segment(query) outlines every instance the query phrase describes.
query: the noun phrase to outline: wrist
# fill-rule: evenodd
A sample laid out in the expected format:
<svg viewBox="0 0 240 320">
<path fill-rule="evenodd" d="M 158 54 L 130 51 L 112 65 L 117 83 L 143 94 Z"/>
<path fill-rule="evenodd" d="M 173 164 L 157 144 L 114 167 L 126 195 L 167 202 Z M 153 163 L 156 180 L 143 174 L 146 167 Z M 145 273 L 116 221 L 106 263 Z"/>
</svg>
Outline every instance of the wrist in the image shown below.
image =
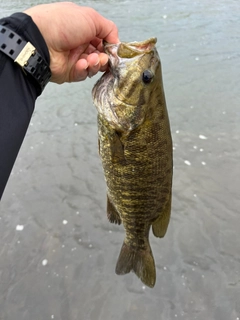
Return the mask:
<svg viewBox="0 0 240 320">
<path fill-rule="evenodd" d="M 44 39 L 35 23 L 33 21 L 31 17 L 24 13 L 16 13 L 11 16 L 0 20 L 0 24 L 5 27 L 11 30 L 18 35 L 16 35 L 17 38 L 19 36 L 24 42 L 29 42 L 35 47 L 38 58 L 39 56 L 45 61 L 44 65 L 48 68 L 50 60 L 48 49 Z M 33 77 L 27 73 L 27 79 L 35 86 L 37 91 L 37 95 L 40 95 L 44 87 L 42 87 L 38 80 Z M 34 58 L 31 58 L 31 64 Z M 41 67 L 37 70 L 41 70 Z M 15 39 L 14 35 L 13 41 Z M 43 74 L 45 71 L 43 69 Z"/>
</svg>

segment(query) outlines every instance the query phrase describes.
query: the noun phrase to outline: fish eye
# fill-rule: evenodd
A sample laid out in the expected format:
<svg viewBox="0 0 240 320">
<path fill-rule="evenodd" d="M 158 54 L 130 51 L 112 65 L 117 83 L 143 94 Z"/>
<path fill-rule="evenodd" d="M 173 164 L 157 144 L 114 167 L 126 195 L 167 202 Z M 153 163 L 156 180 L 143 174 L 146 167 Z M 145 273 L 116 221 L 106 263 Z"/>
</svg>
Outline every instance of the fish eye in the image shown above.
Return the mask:
<svg viewBox="0 0 240 320">
<path fill-rule="evenodd" d="M 145 84 L 147 84 L 151 82 L 153 78 L 153 73 L 149 70 L 145 70 L 142 75 L 142 79 Z"/>
</svg>

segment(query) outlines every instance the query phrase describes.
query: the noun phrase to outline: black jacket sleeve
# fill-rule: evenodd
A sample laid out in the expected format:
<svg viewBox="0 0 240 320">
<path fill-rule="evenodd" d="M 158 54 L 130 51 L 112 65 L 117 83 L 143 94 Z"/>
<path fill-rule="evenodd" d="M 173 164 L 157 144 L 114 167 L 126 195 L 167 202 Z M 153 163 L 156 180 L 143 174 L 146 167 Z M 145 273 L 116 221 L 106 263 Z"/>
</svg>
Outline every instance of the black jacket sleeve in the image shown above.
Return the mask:
<svg viewBox="0 0 240 320">
<path fill-rule="evenodd" d="M 41 88 L 30 75 L 26 75 L 18 65 L 10 58 L 0 51 L 0 200 L 15 161 L 28 127 L 33 111 L 34 111 L 35 101 L 41 93 Z M 39 30 L 31 18 L 31 17 L 23 13 L 16 13 L 9 17 L 0 19 L 0 24 L 6 26 L 15 32 L 25 40 L 30 42 L 35 46 L 37 50 L 49 65 L 50 59 L 48 49 L 44 40 Z"/>
</svg>

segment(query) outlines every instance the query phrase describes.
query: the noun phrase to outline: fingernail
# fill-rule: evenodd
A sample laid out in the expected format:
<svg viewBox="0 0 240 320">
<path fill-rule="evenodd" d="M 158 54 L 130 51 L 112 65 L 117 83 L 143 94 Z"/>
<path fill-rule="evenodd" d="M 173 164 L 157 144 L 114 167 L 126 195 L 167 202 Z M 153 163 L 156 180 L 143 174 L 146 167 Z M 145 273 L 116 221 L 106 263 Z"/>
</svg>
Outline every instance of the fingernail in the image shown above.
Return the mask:
<svg viewBox="0 0 240 320">
<path fill-rule="evenodd" d="M 96 66 L 99 64 L 100 60 L 98 59 L 97 63 L 93 65 Z"/>
</svg>

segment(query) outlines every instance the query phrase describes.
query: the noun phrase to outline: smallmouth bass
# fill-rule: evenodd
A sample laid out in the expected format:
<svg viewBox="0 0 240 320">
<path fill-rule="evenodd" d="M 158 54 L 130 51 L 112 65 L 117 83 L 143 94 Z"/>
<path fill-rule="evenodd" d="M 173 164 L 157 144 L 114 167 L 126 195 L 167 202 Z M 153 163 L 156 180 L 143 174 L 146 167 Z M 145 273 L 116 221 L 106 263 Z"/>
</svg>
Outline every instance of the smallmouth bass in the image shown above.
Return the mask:
<svg viewBox="0 0 240 320">
<path fill-rule="evenodd" d="M 113 44 L 104 44 L 105 51 L 109 56 L 109 69 L 97 82 L 92 90 L 94 104 L 98 111 L 98 124 L 99 152 L 102 162 L 107 188 L 107 215 L 110 222 L 118 224 L 123 224 L 126 234 L 116 267 L 116 274 L 124 274 L 134 271 L 144 284 L 150 287 L 154 287 L 156 279 L 155 263 L 149 241 L 149 233 L 151 225 L 154 236 L 162 238 L 165 234 L 169 223 L 171 208 L 173 162 L 172 157 L 172 140 L 162 81 L 161 63 L 155 46 L 157 39 L 151 38 L 145 41 Z"/>
</svg>

